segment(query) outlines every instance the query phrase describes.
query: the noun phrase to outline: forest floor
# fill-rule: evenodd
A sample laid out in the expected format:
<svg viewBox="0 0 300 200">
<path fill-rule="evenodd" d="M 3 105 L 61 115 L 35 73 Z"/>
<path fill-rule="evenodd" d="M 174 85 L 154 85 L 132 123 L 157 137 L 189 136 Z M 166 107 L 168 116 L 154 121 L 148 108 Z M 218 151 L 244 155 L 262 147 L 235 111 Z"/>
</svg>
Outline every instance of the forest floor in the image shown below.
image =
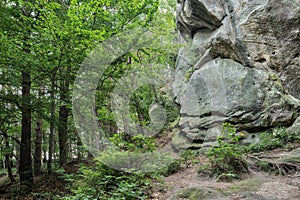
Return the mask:
<svg viewBox="0 0 300 200">
<path fill-rule="evenodd" d="M 20 190 L 19 177 L 15 175 L 16 182 L 11 183 L 7 175 L 0 176 L 0 200 L 9 200 L 13 199 L 18 200 L 31 200 L 40 199 L 38 200 L 57 199 L 55 196 L 60 196 L 64 194 L 68 194 L 70 189 L 66 188 L 67 184 L 65 180 L 63 179 L 62 174 L 58 173 L 54 171 L 50 177 L 46 173 L 42 173 L 42 174 L 34 178 L 34 182 L 35 184 L 32 189 L 32 192 L 28 193 L 24 192 L 25 191 Z M 78 169 L 77 164 L 82 163 L 89 165 L 92 161 L 84 160 L 79 161 L 73 161 L 67 164 L 64 168 L 66 174 L 72 174 L 77 173 Z"/>
<path fill-rule="evenodd" d="M 199 163 L 183 169 L 165 178 L 165 185 L 164 189 L 158 188 L 152 195 L 152 200 L 204 200 L 208 199 L 229 200 L 300 200 L 300 171 L 297 171 L 290 174 L 282 175 L 277 175 L 274 173 L 270 173 L 255 169 L 250 169 L 249 174 L 245 174 L 243 178 L 229 182 L 223 181 L 218 181 L 217 178 L 199 174 L 199 166 L 202 166 L 208 163 L 208 159 L 205 157 L 199 157 Z M 269 162 L 275 161 L 280 157 L 288 155 L 290 151 L 282 149 L 277 149 L 275 150 L 263 152 L 256 156 L 260 158 L 267 158 Z"/>
<path fill-rule="evenodd" d="M 163 184 L 159 183 L 155 185 L 150 200 L 199 200 L 211 199 L 226 200 L 300 200 L 300 172 L 298 171 L 289 174 L 281 175 L 276 175 L 274 172 L 270 173 L 255 169 L 250 169 L 249 173 L 240 179 L 228 182 L 224 181 L 219 181 L 214 177 L 210 177 L 204 174 L 200 175 L 198 171 L 199 167 L 208 163 L 208 159 L 204 155 L 197 158 L 198 163 L 187 167 L 182 167 L 179 171 L 164 178 Z M 20 191 L 18 181 L 15 183 L 10 183 L 8 177 L 4 175 L 0 176 L 0 200 L 13 199 L 27 200 L 28 199 L 55 199 L 55 194 L 67 194 L 68 190 L 65 182 L 58 173 L 53 173 L 52 178 L 48 178 L 45 173 L 35 178 L 35 186 L 30 194 L 25 194 Z M 287 155 L 291 152 L 283 149 L 277 149 L 270 151 L 266 151 L 256 155 L 254 156 L 274 162 L 279 158 Z M 77 173 L 76 162 L 72 162 L 67 165 L 65 169 L 67 173 Z M 300 149 L 298 145 L 297 149 Z"/>
</svg>

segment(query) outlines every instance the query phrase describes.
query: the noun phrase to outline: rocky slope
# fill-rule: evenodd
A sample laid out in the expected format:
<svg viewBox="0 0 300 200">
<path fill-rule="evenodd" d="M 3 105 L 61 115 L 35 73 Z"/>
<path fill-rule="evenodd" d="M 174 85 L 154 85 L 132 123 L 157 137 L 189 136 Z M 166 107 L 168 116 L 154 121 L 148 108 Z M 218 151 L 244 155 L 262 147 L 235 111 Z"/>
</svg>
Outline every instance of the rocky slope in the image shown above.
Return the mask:
<svg viewBox="0 0 300 200">
<path fill-rule="evenodd" d="M 177 19 L 181 40 L 184 45 L 181 49 L 177 60 L 176 77 L 173 86 L 176 101 L 181 107 L 180 129 L 173 139 L 173 145 L 176 149 L 197 148 L 211 144 L 221 132 L 223 121 L 229 122 L 237 126 L 239 131 L 243 131 L 247 136 L 248 140 L 254 140 L 261 132 L 277 126 L 291 127 L 287 130 L 300 133 L 300 54 L 300 0 L 178 0 Z"/>
</svg>

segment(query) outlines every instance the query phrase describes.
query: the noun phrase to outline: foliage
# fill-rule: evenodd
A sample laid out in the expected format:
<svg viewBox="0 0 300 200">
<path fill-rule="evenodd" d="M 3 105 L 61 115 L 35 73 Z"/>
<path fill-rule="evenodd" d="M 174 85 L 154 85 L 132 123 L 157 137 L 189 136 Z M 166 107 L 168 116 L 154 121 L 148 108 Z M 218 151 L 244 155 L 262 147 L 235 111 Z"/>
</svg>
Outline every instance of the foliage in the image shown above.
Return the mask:
<svg viewBox="0 0 300 200">
<path fill-rule="evenodd" d="M 300 140 L 300 135 L 295 133 L 288 133 L 286 129 L 284 128 L 277 128 L 272 131 L 273 132 L 268 132 L 262 133 L 260 134 L 260 138 L 259 142 L 252 144 L 249 147 L 249 151 L 252 152 L 260 152 L 266 150 L 270 150 L 287 146 L 289 149 L 288 144 L 294 142 L 299 142 Z"/>
<path fill-rule="evenodd" d="M 65 175 L 64 179 L 69 182 L 72 193 L 71 196 L 64 197 L 61 199 L 140 199 L 147 199 L 152 187 L 154 181 L 156 182 L 162 182 L 161 177 L 174 173 L 181 169 L 183 164 L 187 167 L 188 163 L 197 157 L 199 153 L 198 151 L 189 150 L 181 152 L 179 158 L 166 166 L 153 171 L 143 173 L 135 172 L 134 168 L 139 166 L 133 166 L 140 163 L 136 161 L 143 159 L 141 153 L 150 152 L 156 149 L 154 138 L 146 138 L 142 135 L 133 136 L 131 142 L 126 142 L 121 138 L 122 134 L 116 134 L 110 138 L 117 146 L 125 149 L 128 151 L 118 152 L 111 154 L 103 152 L 100 157 L 94 160 L 94 166 L 81 166 L 78 175 Z M 130 160 L 128 156 L 130 152 L 136 152 L 136 160 Z M 129 166 L 130 170 L 121 168 L 123 166 Z M 160 160 L 154 160 L 153 164 L 155 165 Z M 151 169 L 156 166 L 150 166 Z M 122 169 L 122 171 L 116 170 L 117 169 Z M 111 168 L 113 165 L 115 169 Z"/>
<path fill-rule="evenodd" d="M 250 152 L 260 152 L 266 150 L 270 150 L 278 148 L 283 146 L 283 144 L 279 138 L 275 137 L 274 136 L 272 133 L 265 132 L 260 134 L 260 138 L 259 142 L 252 144 L 249 147 Z"/>
<path fill-rule="evenodd" d="M 155 139 L 152 137 L 148 137 L 141 134 L 139 134 L 135 136 L 130 137 L 130 139 L 125 140 L 126 134 L 122 133 L 119 134 L 114 134 L 111 138 L 110 136 L 110 141 L 112 142 L 118 147 L 124 150 L 140 152 L 142 153 L 156 150 L 157 146 L 156 148 Z"/>
<path fill-rule="evenodd" d="M 186 150 L 180 153 L 180 159 L 182 163 L 183 163 L 186 168 L 190 167 L 191 164 L 193 164 L 193 162 L 198 155 L 199 155 L 199 151 L 193 150 L 187 149 L 189 150 Z"/>
<path fill-rule="evenodd" d="M 146 27 L 159 37 L 163 34 L 169 36 L 175 32 L 175 17 L 173 12 L 176 2 L 170 1 L 146 0 L 126 0 L 122 1 L 110 0 L 95 0 L 83 1 L 79 0 L 61 1 L 38 1 L 6 0 L 0 2 L 0 16 L 3 22 L 0 26 L 0 108 L 0 133 L 3 137 L 0 145 L 1 156 L 13 153 L 18 160 L 19 143 L 20 139 L 22 106 L 25 102 L 21 95 L 22 80 L 21 75 L 26 70 L 30 76 L 28 83 L 30 87 L 28 104 L 32 111 L 23 116 L 33 116 L 29 121 L 35 122 L 39 118 L 43 120 L 42 130 L 43 134 L 42 143 L 44 157 L 53 149 L 52 155 L 60 155 L 59 160 L 67 151 L 68 155 L 64 160 L 85 154 L 72 121 L 71 103 L 73 86 L 76 75 L 81 63 L 96 46 L 108 38 L 125 30 L 129 30 L 139 27 Z M 110 94 L 116 83 L 112 80 L 118 80 L 126 71 L 134 66 L 138 68 L 147 68 L 147 64 L 153 60 L 155 64 L 160 64 L 174 67 L 174 57 L 176 57 L 176 49 L 172 47 L 172 36 L 167 43 L 161 46 L 158 39 L 158 46 L 164 47 L 156 49 L 143 49 L 138 52 L 131 52 L 116 61 L 102 78 L 97 89 L 96 109 L 98 113 L 99 122 L 103 125 L 107 134 L 111 135 L 117 132 L 115 123 L 112 118 L 110 103 Z M 152 91 L 145 87 L 132 99 L 131 103 L 136 102 L 131 112 L 141 114 L 143 124 L 149 123 L 148 106 L 153 98 Z M 146 151 L 155 149 L 150 140 L 137 136 L 132 139 L 126 148 L 133 151 L 146 147 Z M 27 142 L 28 149 L 33 149 L 35 142 Z M 32 123 L 31 132 L 35 133 L 34 123 Z M 4 146 L 7 140 L 11 149 Z M 39 92 L 40 87 L 44 90 L 40 96 Z M 128 59 L 132 59 L 132 64 L 128 64 Z M 54 148 L 50 148 L 50 143 L 54 144 Z M 147 99 L 150 92 L 152 97 Z M 25 157 L 29 160 L 31 155 Z M 3 139 L 7 134 L 8 139 Z M 53 139 L 48 135 L 54 135 Z"/>
<path fill-rule="evenodd" d="M 239 173 L 246 170 L 247 172 L 247 167 L 245 159 L 245 148 L 239 144 L 240 136 L 236 134 L 236 130 L 233 125 L 224 122 L 223 126 L 223 130 L 222 135 L 218 137 L 217 141 L 217 145 L 209 149 L 207 153 L 213 171 L 212 173 L 218 176 L 218 179 L 222 179 L 224 178 L 228 179 L 237 178 Z"/>
<path fill-rule="evenodd" d="M 121 152 L 112 155 L 106 154 L 94 160 L 94 166 L 86 166 L 82 165 L 79 170 L 79 175 L 65 175 L 65 180 L 69 182 L 72 194 L 61 199 L 111 199 L 111 200 L 120 199 L 132 200 L 139 199 L 146 199 L 148 198 L 154 182 L 158 183 L 162 183 L 162 177 L 176 172 L 182 168 L 182 164 L 196 158 L 198 154 L 191 150 L 189 150 L 182 153 L 180 158 L 171 163 L 165 167 L 158 170 L 145 173 L 136 172 L 123 170 L 121 171 L 109 167 L 118 163 L 122 165 L 130 164 L 134 165 L 134 161 L 128 160 L 125 152 Z M 109 166 L 103 164 L 103 158 L 110 162 Z"/>
<path fill-rule="evenodd" d="M 165 167 L 163 168 L 161 173 L 165 176 L 167 176 L 174 173 L 178 172 L 181 168 L 181 160 L 179 159 L 174 160 L 172 163 L 171 163 Z"/>
<path fill-rule="evenodd" d="M 161 169 L 160 173 L 164 175 L 165 176 L 178 172 L 180 169 L 185 168 L 189 168 L 189 167 L 197 162 L 196 158 L 199 156 L 199 151 L 191 150 L 190 149 L 180 152 L 179 153 L 179 157 L 165 167 Z"/>
<path fill-rule="evenodd" d="M 204 172 L 210 167 L 213 169 L 212 174 L 217 175 L 217 179 L 222 179 L 231 180 L 238 177 L 243 172 L 247 172 L 248 170 L 246 158 L 249 153 L 275 149 L 278 148 L 284 147 L 290 143 L 299 141 L 300 137 L 299 134 L 295 134 L 287 133 L 286 128 L 278 128 L 274 129 L 270 132 L 261 133 L 259 142 L 252 144 L 249 146 L 244 146 L 239 142 L 246 136 L 240 133 L 238 135 L 236 128 L 232 125 L 228 123 L 224 123 L 222 135 L 218 137 L 217 141 L 217 145 L 209 149 L 207 153 L 210 162 L 210 166 L 200 167 L 199 172 Z M 266 163 L 258 163 L 261 169 L 262 170 L 266 170 Z"/>
<path fill-rule="evenodd" d="M 80 174 L 76 176 L 69 179 L 71 184 L 73 182 L 72 188 L 73 196 L 64 197 L 63 199 L 124 199 L 128 200 L 141 199 L 146 199 L 150 188 L 151 178 L 154 178 L 150 175 L 152 174 L 133 173 L 115 170 L 103 164 L 99 161 L 95 160 L 94 166 L 81 166 L 79 170 Z"/>
<path fill-rule="evenodd" d="M 276 138 L 280 139 L 280 141 L 284 144 L 291 142 L 300 142 L 300 134 L 298 133 L 288 133 L 286 129 L 281 127 L 282 128 L 277 128 L 273 130 L 273 136 Z"/>
<path fill-rule="evenodd" d="M 218 145 L 210 149 L 207 153 L 209 159 L 212 166 L 213 172 L 215 174 L 219 176 L 225 174 L 236 174 L 236 178 L 238 176 L 237 174 L 247 169 L 247 167 L 244 156 L 244 152 L 243 150 L 244 148 L 237 144 L 233 144 L 227 143 L 223 141 L 220 139 L 218 139 Z"/>
<path fill-rule="evenodd" d="M 43 123 L 38 127 L 34 122 L 30 128 L 34 134 L 26 139 L 37 139 L 37 129 L 41 129 L 42 138 L 39 144 L 42 148 L 42 156 L 48 157 L 49 165 L 43 165 L 43 171 L 47 167 L 57 169 L 59 164 L 55 161 L 57 157 L 64 162 L 75 157 L 80 158 L 87 155 L 78 137 L 72 118 L 71 104 L 73 84 L 80 65 L 89 53 L 99 44 L 108 38 L 125 30 L 129 30 L 139 27 L 145 27 L 157 36 L 157 49 L 146 48 L 134 52 L 130 52 L 116 59 L 101 77 L 97 88 L 95 112 L 106 134 L 110 136 L 110 140 L 120 148 L 129 152 L 143 153 L 155 151 L 157 147 L 154 138 L 145 137 L 141 134 L 131 137 L 125 136 L 120 130 L 116 125 L 112 115 L 110 94 L 120 78 L 129 70 L 134 68 L 146 70 L 153 65 L 161 65 L 174 68 L 177 46 L 173 44 L 176 31 L 175 8 L 176 1 L 142 0 L 101 0 L 39 1 L 5 0 L 0 3 L 0 16 L 3 22 L 0 26 L 0 114 L 0 150 L 0 158 L 9 155 L 19 162 L 19 157 L 21 124 L 21 114 L 32 117 L 29 121 L 35 122 L 39 120 Z M 116 171 L 109 168 L 97 161 L 94 167 L 81 167 L 81 175 L 71 175 L 65 174 L 64 178 L 71 183 L 75 182 L 73 191 L 76 198 L 81 199 L 101 198 L 114 199 L 141 199 L 148 195 L 144 192 L 148 185 L 148 179 L 151 175 Z M 142 125 L 150 124 L 149 107 L 154 100 L 165 107 L 167 115 L 167 125 L 178 117 L 178 109 L 167 94 L 170 89 L 169 85 L 164 88 L 155 88 L 151 85 L 147 85 L 138 89 L 130 99 L 130 115 L 134 120 Z M 28 72 L 29 78 L 27 87 L 30 87 L 28 106 L 32 109 L 25 114 L 21 106 L 26 104 L 21 95 L 22 79 L 21 75 L 24 71 Z M 169 166 L 169 171 L 175 170 L 183 162 L 187 163 L 192 156 L 187 154 Z M 127 153 L 121 153 L 112 158 L 107 155 L 111 162 L 120 161 Z M 30 141 L 25 145 L 29 149 L 37 149 L 38 144 Z M 44 193 L 37 193 L 35 197 L 48 198 L 52 194 Z M 26 159 L 30 164 L 30 153 L 27 154 Z M 160 36 L 168 39 L 161 41 Z M 63 174 L 64 170 L 55 172 Z"/>
</svg>

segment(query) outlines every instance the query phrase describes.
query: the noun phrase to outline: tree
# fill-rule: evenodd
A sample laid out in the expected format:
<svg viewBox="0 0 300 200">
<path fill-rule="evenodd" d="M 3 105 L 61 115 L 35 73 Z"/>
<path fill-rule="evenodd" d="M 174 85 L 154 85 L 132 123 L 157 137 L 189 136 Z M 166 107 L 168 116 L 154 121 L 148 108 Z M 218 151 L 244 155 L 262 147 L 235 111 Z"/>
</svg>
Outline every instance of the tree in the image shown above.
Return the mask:
<svg viewBox="0 0 300 200">
<path fill-rule="evenodd" d="M 41 174 L 42 154 L 42 136 L 43 114 L 43 110 L 41 109 L 37 111 L 36 122 L 35 141 L 34 161 L 34 175 L 37 176 Z M 41 101 L 44 94 L 44 86 L 40 84 L 40 88 L 38 90 L 38 100 L 39 106 L 42 102 Z"/>
<path fill-rule="evenodd" d="M 41 171 L 41 156 L 47 157 L 45 151 L 48 150 L 48 172 L 51 173 L 52 167 L 56 154 L 55 149 L 59 147 L 59 163 L 62 167 L 67 161 L 69 152 L 74 142 L 81 146 L 73 126 L 71 106 L 72 90 L 77 71 L 85 58 L 92 49 L 106 39 L 123 30 L 138 26 L 148 26 L 158 8 L 158 0 L 126 0 L 122 1 L 110 0 L 100 1 L 96 0 L 84 1 L 75 0 L 65 1 L 50 1 L 42 0 L 36 1 L 6 0 L 0 2 L 0 43 L 0 77 L 1 94 L 0 98 L 4 108 L 1 107 L 1 133 L 3 140 L 2 147 L 13 149 L 20 149 L 19 170 L 21 185 L 29 189 L 33 184 L 33 175 L 39 175 Z M 109 82 L 109 77 L 119 78 L 130 65 L 123 61 L 119 63 L 113 63 L 113 70 L 103 77 L 104 84 L 99 87 L 99 104 L 106 103 L 103 110 L 108 113 L 109 119 L 99 116 L 109 132 L 117 132 L 117 127 L 112 118 L 108 100 L 110 88 L 114 83 Z M 20 128 L 20 134 L 12 135 L 14 127 Z M 13 150 L 5 154 L 8 163 L 12 155 Z M 137 56 L 125 55 L 124 59 L 137 59 Z M 46 131 L 50 131 L 49 136 L 43 132 L 44 125 Z M 46 141 L 49 145 L 44 145 L 42 154 L 41 147 Z M 34 155 L 34 166 L 32 166 L 32 155 Z M 13 110 L 16 115 L 12 115 L 9 109 Z M 141 110 L 141 118 L 146 118 Z M 58 146 L 54 141 L 58 137 Z M 4 92 L 3 87 L 9 89 Z M 35 126 L 35 130 L 32 134 L 33 126 Z M 34 143 L 34 154 L 32 151 Z M 10 172 L 11 180 L 13 177 Z"/>
<path fill-rule="evenodd" d="M 15 56 L 15 59 L 10 59 L 4 58 L 5 64 L 7 68 L 11 67 L 21 75 L 20 84 L 21 82 L 21 92 L 22 94 L 19 102 L 17 103 L 21 109 L 22 116 L 21 123 L 22 128 L 21 131 L 20 160 L 19 170 L 20 176 L 20 181 L 21 185 L 30 188 L 33 184 L 32 162 L 31 155 L 31 79 L 31 72 L 34 65 L 32 61 L 31 50 L 30 50 L 33 39 L 32 33 L 34 25 L 34 19 L 38 18 L 38 13 L 35 12 L 33 7 L 28 3 L 16 1 L 5 1 L 1 6 L 1 18 L 7 22 L 1 26 L 1 32 L 4 33 L 10 37 L 6 42 L 7 47 L 13 49 L 13 55 L 6 54 L 7 57 Z"/>
</svg>

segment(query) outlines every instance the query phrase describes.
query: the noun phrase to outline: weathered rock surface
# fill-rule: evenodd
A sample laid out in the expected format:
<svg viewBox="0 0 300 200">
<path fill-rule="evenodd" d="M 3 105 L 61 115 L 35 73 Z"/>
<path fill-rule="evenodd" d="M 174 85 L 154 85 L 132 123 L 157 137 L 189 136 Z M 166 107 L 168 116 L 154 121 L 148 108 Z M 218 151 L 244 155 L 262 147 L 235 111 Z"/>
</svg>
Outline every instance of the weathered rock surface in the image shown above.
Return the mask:
<svg viewBox="0 0 300 200">
<path fill-rule="evenodd" d="M 293 134 L 293 133 L 300 134 L 300 117 L 298 117 L 291 127 L 290 126 L 287 130 L 288 133 Z"/>
<path fill-rule="evenodd" d="M 191 147 L 198 148 L 200 143 L 213 141 L 222 130 L 221 124 L 226 121 L 236 125 L 238 129 L 253 133 L 263 131 L 278 126 L 291 126 L 299 115 L 300 109 L 300 0 L 294 0 L 182 0 L 178 0 L 177 19 L 182 41 L 185 45 L 180 51 L 178 55 L 175 81 L 173 85 L 176 102 L 181 105 L 181 111 L 180 129 L 173 144 L 176 149 L 186 148 L 188 143 Z"/>
<path fill-rule="evenodd" d="M 287 162 L 296 163 L 300 163 L 300 148 L 297 148 L 286 155 L 282 157 L 279 159 L 277 160 L 280 162 Z M 300 179 L 299 180 L 300 182 Z"/>
</svg>

